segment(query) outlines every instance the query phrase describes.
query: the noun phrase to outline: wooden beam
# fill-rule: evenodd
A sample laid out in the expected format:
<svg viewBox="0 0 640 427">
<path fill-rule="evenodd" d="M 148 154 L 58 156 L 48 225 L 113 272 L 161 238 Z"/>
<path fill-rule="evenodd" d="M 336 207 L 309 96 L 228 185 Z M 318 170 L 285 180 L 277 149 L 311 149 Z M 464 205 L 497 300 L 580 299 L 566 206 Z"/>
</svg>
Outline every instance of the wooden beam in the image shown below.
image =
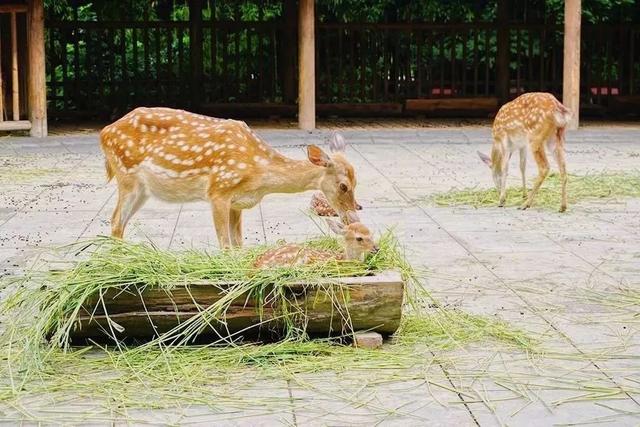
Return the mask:
<svg viewBox="0 0 640 427">
<path fill-rule="evenodd" d="M 18 51 L 17 44 L 17 30 L 16 13 L 11 11 L 11 31 L 12 75 L 12 102 L 13 120 L 16 121 L 20 120 L 19 97 Z"/>
<path fill-rule="evenodd" d="M 431 112 L 443 110 L 479 110 L 489 112 L 496 111 L 498 107 L 498 99 L 494 97 L 480 97 L 478 98 L 456 98 L 442 99 L 438 98 L 430 99 L 407 99 L 405 102 L 405 110 L 409 112 Z"/>
<path fill-rule="evenodd" d="M 564 56 L 563 71 L 563 104 L 572 111 L 572 118 L 567 127 L 569 129 L 577 129 L 579 124 L 580 90 L 580 58 L 581 36 L 581 0 L 565 0 L 565 7 Z"/>
<path fill-rule="evenodd" d="M 316 125 L 315 106 L 315 9 L 315 0 L 300 0 L 299 5 L 299 84 L 298 103 L 299 109 L 298 114 L 299 128 L 305 130 L 314 130 Z"/>
<path fill-rule="evenodd" d="M 32 127 L 31 122 L 27 120 L 20 120 L 16 121 L 13 120 L 9 121 L 0 121 L 0 131 L 23 131 L 30 130 Z"/>
<path fill-rule="evenodd" d="M 348 117 L 359 116 L 363 117 L 386 116 L 401 116 L 403 109 L 403 105 L 400 103 L 389 102 L 387 103 L 338 103 L 316 104 L 316 107 L 318 115 L 330 115 L 334 114 L 340 117 Z"/>
<path fill-rule="evenodd" d="M 27 5 L 23 5 L 17 4 L 19 5 L 0 5 L 0 13 L 23 13 L 27 12 Z"/>
<path fill-rule="evenodd" d="M 510 75 L 510 35 L 508 26 L 509 22 L 509 0 L 498 0 L 497 5 L 497 25 L 498 23 L 497 38 L 496 75 L 496 93 L 501 103 L 506 103 L 509 99 Z"/>
<path fill-rule="evenodd" d="M 46 92 L 45 52 L 44 31 L 44 9 L 43 0 L 29 0 L 27 17 L 28 21 L 28 61 L 29 65 L 28 86 L 28 99 L 29 117 L 31 124 L 30 136 L 41 138 L 47 136 L 47 115 Z"/>
</svg>

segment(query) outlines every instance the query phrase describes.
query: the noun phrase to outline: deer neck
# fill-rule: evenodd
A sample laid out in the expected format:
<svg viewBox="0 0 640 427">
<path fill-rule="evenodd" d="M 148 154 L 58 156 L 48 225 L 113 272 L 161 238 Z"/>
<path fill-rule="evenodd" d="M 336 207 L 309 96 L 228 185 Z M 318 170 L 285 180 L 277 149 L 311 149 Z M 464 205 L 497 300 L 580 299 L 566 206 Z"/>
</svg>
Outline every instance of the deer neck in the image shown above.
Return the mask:
<svg viewBox="0 0 640 427">
<path fill-rule="evenodd" d="M 268 192 L 281 193 L 294 193 L 317 189 L 320 189 L 320 184 L 326 168 L 315 165 L 306 160 L 301 161 L 293 160 L 283 157 L 276 160 L 269 165 L 263 179 L 262 185 Z"/>
<path fill-rule="evenodd" d="M 364 254 L 356 249 L 347 247 L 345 247 L 343 260 L 348 260 L 359 261 L 363 262 L 364 260 Z"/>
</svg>

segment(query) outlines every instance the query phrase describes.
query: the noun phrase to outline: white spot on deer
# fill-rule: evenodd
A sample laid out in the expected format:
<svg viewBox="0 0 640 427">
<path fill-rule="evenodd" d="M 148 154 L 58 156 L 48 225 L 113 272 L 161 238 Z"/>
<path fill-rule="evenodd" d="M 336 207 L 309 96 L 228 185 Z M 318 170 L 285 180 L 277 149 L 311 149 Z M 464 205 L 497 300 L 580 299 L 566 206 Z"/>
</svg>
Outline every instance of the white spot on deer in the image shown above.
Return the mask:
<svg viewBox="0 0 640 427">
<path fill-rule="evenodd" d="M 246 147 L 241 145 L 240 147 L 239 145 L 239 151 L 242 152 L 246 152 L 247 150 L 247 148 Z"/>
<path fill-rule="evenodd" d="M 213 152 L 213 150 L 211 149 L 207 149 L 204 154 L 206 156 L 210 156 Z"/>
<path fill-rule="evenodd" d="M 228 159 L 227 163 L 230 165 L 233 165 L 237 162 L 233 159 Z"/>
<path fill-rule="evenodd" d="M 242 170 L 246 169 L 247 166 L 246 163 L 240 162 L 239 164 L 238 162 L 237 168 Z"/>
<path fill-rule="evenodd" d="M 234 150 L 236 146 L 234 144 L 230 144 L 229 143 L 228 148 L 233 150 L 233 148 Z"/>
<path fill-rule="evenodd" d="M 181 164 L 182 162 L 183 161 L 177 158 L 174 158 L 172 161 L 172 163 L 178 165 L 176 164 Z"/>
<path fill-rule="evenodd" d="M 126 158 L 127 157 L 130 157 L 131 155 L 131 154 L 129 150 L 126 150 L 124 154 Z"/>
<path fill-rule="evenodd" d="M 133 141 L 132 140 L 128 140 L 127 142 L 127 146 L 130 147 L 134 146 L 133 145 Z"/>
<path fill-rule="evenodd" d="M 148 128 L 145 124 L 142 124 L 140 127 L 140 132 L 147 132 Z"/>
<path fill-rule="evenodd" d="M 163 157 L 167 160 L 170 161 L 176 158 L 176 156 L 171 154 L 167 154 Z"/>
<path fill-rule="evenodd" d="M 235 179 L 231 182 L 235 185 L 239 184 L 241 182 L 241 178 L 237 178 Z"/>
</svg>

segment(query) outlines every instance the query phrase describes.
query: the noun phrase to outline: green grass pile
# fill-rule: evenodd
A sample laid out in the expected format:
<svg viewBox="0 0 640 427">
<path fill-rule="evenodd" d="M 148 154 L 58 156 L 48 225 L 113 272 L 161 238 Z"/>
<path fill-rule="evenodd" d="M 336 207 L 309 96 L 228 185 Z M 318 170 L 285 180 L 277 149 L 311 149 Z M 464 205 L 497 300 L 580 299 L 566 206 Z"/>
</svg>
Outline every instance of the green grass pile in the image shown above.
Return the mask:
<svg viewBox="0 0 640 427">
<path fill-rule="evenodd" d="M 640 173 L 596 173 L 588 175 L 568 175 L 567 193 L 569 205 L 588 200 L 640 197 Z M 466 189 L 453 189 L 449 191 L 433 195 L 431 199 L 434 203 L 440 206 L 471 206 L 476 208 L 497 206 L 499 195 L 496 189 L 464 188 Z M 547 177 L 533 202 L 533 207 L 557 210 L 560 205 L 561 195 L 561 189 L 559 175 L 555 173 Z M 523 202 L 523 193 L 520 185 L 507 188 L 506 206 L 520 206 Z M 529 187 L 532 185 L 529 179 Z"/>
<path fill-rule="evenodd" d="M 356 371 L 371 372 L 391 380 L 412 378 L 432 362 L 433 352 L 459 348 L 472 341 L 492 341 L 525 351 L 534 350 L 536 343 L 527 334 L 497 320 L 442 308 L 422 286 L 421 274 L 408 265 L 394 236 L 389 231 L 379 240 L 380 252 L 363 262 L 330 262 L 323 265 L 290 267 L 259 271 L 252 268 L 252 263 L 266 248 L 210 253 L 195 251 L 177 253 L 164 251 L 147 244 L 137 244 L 104 238 L 80 245 L 66 247 L 64 251 L 90 249 L 90 255 L 57 271 L 32 271 L 6 284 L 6 297 L 1 308 L 4 329 L 0 337 L 0 402 L 15 408 L 45 398 L 57 402 L 76 396 L 101 402 L 113 417 L 114 408 L 169 408 L 195 404 L 210 406 L 236 404 L 242 407 L 269 406 L 273 401 L 242 400 L 228 390 L 241 385 L 250 387 L 267 380 L 291 379 L 307 373 Z M 389 343 L 379 350 L 358 349 L 343 345 L 340 339 L 308 339 L 294 311 L 284 309 L 294 306 L 282 291 L 289 283 L 331 278 L 368 275 L 386 269 L 399 269 L 407 281 L 404 316 L 399 330 Z M 112 288 L 127 290 L 150 286 L 170 291 L 172 287 L 201 280 L 214 284 L 234 282 L 223 298 L 174 330 L 146 344 L 132 347 L 118 341 L 109 344 L 78 347 L 69 345 L 69 333 L 85 301 Z M 262 344 L 223 339 L 207 345 L 194 345 L 191 338 L 207 323 L 223 317 L 232 300 L 248 293 L 265 304 L 274 300 L 282 309 L 280 315 L 289 320 L 287 333 L 281 342 Z M 330 237 L 307 242 L 315 248 L 338 249 L 338 242 Z M 345 306 L 347 295 L 334 291 L 335 304 Z"/>
</svg>

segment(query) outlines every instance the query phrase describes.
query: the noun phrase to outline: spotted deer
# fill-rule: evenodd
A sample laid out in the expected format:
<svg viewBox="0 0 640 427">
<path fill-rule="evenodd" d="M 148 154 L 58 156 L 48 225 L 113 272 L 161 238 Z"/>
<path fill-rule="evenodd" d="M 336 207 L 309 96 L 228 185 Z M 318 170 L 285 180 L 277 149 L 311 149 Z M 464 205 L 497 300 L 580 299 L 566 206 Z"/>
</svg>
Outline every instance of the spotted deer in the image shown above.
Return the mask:
<svg viewBox="0 0 640 427">
<path fill-rule="evenodd" d="M 210 201 L 215 229 L 221 247 L 242 246 L 241 211 L 257 205 L 265 195 L 273 193 L 293 193 L 320 189 L 345 223 L 350 220 L 347 212 L 355 210 L 354 192 L 356 181 L 354 169 L 345 156 L 338 140 L 332 139 L 332 149 L 340 151 L 329 155 L 316 145 L 307 146 L 307 160 L 293 160 L 282 155 L 258 137 L 244 122 L 214 118 L 169 108 L 137 108 L 102 130 L 100 134 L 101 146 L 106 158 L 106 168 L 108 181 L 115 177 L 118 187 L 118 200 L 112 216 L 112 236 L 122 238 L 127 222 L 151 195 L 164 201 L 180 203 L 201 200 Z"/>
<path fill-rule="evenodd" d="M 351 260 L 364 261 L 366 255 L 370 253 L 376 253 L 378 249 L 374 241 L 371 231 L 361 222 L 357 222 L 357 218 L 353 218 L 354 221 L 347 225 L 326 218 L 326 220 L 331 230 L 335 233 L 342 236 L 344 241 L 344 251 L 340 253 L 324 250 L 318 250 L 294 244 L 287 244 L 283 246 L 271 249 L 259 256 L 253 265 L 257 268 L 266 268 L 284 266 L 305 265 L 326 262 L 333 260 Z"/>
<path fill-rule="evenodd" d="M 496 116 L 493 125 L 493 144 L 490 157 L 480 152 L 477 153 L 483 161 L 491 168 L 495 185 L 499 193 L 499 206 L 504 206 L 506 197 L 506 183 L 509 161 L 513 152 L 519 149 L 520 167 L 524 202 L 520 209 L 526 209 L 530 207 L 541 185 L 549 173 L 549 163 L 547 159 L 546 148 L 553 153 L 559 169 L 561 182 L 561 201 L 560 212 L 564 212 L 567 207 L 567 194 L 566 189 L 567 179 L 564 146 L 565 138 L 565 127 L 571 117 L 571 112 L 550 93 L 526 93 L 501 107 Z M 527 147 L 529 147 L 538 167 L 538 176 L 527 198 L 527 192 L 525 172 L 526 168 Z"/>
</svg>

